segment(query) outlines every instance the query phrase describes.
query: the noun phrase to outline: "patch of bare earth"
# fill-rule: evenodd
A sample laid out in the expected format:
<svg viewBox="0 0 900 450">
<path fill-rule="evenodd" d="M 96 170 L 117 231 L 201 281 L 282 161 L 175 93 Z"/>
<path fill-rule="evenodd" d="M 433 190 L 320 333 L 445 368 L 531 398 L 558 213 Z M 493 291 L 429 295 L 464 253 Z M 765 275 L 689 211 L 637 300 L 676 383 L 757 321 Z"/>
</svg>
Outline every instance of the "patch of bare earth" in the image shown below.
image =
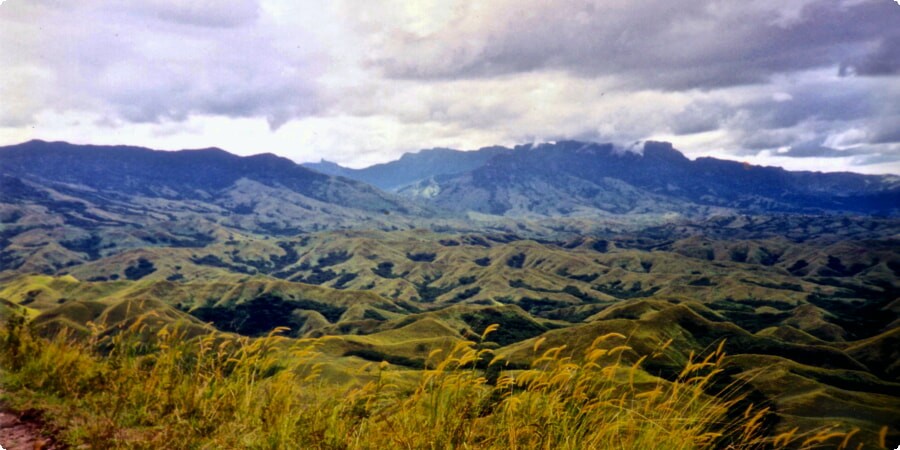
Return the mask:
<svg viewBox="0 0 900 450">
<path fill-rule="evenodd" d="M 41 434 L 43 426 L 40 416 L 36 411 L 26 411 L 18 412 L 11 409 L 5 404 L 0 401 L 0 446 L 6 450 L 60 450 L 66 447 Z"/>
</svg>

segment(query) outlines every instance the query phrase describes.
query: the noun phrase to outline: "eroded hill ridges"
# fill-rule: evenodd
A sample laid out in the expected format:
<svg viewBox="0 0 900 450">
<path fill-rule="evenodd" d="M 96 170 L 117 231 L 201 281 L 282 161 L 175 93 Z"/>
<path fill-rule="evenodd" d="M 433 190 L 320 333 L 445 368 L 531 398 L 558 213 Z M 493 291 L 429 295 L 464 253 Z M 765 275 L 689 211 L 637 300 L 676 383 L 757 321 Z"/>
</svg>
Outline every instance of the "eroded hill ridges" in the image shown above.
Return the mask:
<svg viewBox="0 0 900 450">
<path fill-rule="evenodd" d="M 819 338 L 833 341 L 866 337 L 866 333 L 897 323 L 879 311 L 891 306 L 897 295 L 898 256 L 896 239 L 840 240 L 824 237 L 824 242 L 797 242 L 782 238 L 723 240 L 695 236 L 672 240 L 633 239 L 626 236 L 611 239 L 583 238 L 556 242 L 527 240 L 508 235 L 438 234 L 422 231 L 398 232 L 347 232 L 321 232 L 291 238 L 233 237 L 198 248 L 149 247 L 126 250 L 109 256 L 81 255 L 85 262 L 74 262 L 58 270 L 85 281 L 131 280 L 179 282 L 212 281 L 226 290 L 236 282 L 259 276 L 344 290 L 371 292 L 393 301 L 427 310 L 455 304 L 516 304 L 532 314 L 549 319 L 579 321 L 623 299 L 661 296 L 705 302 L 752 332 L 785 322 Z M 835 318 L 832 311 L 852 316 L 852 320 Z M 40 302 L 40 291 L 34 291 L 29 301 Z M 4 277 L 15 277 L 16 271 L 6 271 Z"/>
<path fill-rule="evenodd" d="M 205 323 L 207 319 L 225 331 L 266 335 L 267 329 L 240 328 L 268 318 L 270 327 L 289 326 L 293 336 L 316 337 L 326 371 L 342 383 L 367 361 L 387 361 L 401 370 L 421 370 L 429 354 L 436 349 L 449 350 L 455 343 L 481 335 L 490 324 L 501 325 L 485 344 L 504 357 L 503 371 L 526 367 L 535 355 L 532 349 L 540 339 L 547 348 L 565 345 L 567 354 L 580 355 L 597 337 L 616 332 L 625 336 L 631 350 L 621 356 L 629 364 L 648 354 L 654 357 L 642 362 L 645 371 L 667 378 L 675 377 L 692 352 L 712 348 L 725 341 L 725 368 L 730 380 L 739 380 L 743 389 L 773 408 L 782 420 L 773 426 L 780 432 L 799 425 L 805 429 L 850 421 L 871 437 L 896 416 L 896 399 L 900 392 L 896 370 L 896 328 L 884 331 L 865 339 L 851 341 L 821 339 L 785 323 L 752 332 L 738 325 L 712 304 L 663 296 L 619 300 L 582 321 L 562 321 L 537 317 L 515 304 L 457 304 L 427 311 L 412 304 L 400 304 L 372 293 L 324 288 L 261 277 L 230 283 L 203 281 L 180 283 L 161 281 L 82 282 L 70 277 L 23 277 L 7 285 L 0 295 L 7 297 L 7 309 L 29 308 L 35 315 L 30 327 L 43 334 L 66 328 L 86 336 L 93 330 L 101 335 L 120 333 L 139 322 L 149 337 L 162 326 L 178 324 L 191 335 L 215 332 Z M 243 307 L 252 307 L 254 314 L 241 316 Z M 847 319 L 839 310 L 828 316 Z M 657 352 L 665 343 L 666 351 Z"/>
<path fill-rule="evenodd" d="M 226 332 L 260 336 L 279 326 L 288 327 L 292 336 L 316 339 L 323 355 L 319 361 L 328 378 L 345 384 L 368 362 L 385 361 L 411 374 L 422 368 L 430 352 L 479 335 L 491 324 L 501 325 L 486 344 L 507 358 L 507 371 L 526 366 L 534 354 L 527 351 L 540 338 L 552 345 L 565 345 L 574 355 L 595 337 L 613 332 L 627 336 L 635 359 L 672 339 L 664 356 L 646 362 L 644 370 L 658 376 L 678 370 L 689 354 L 726 341 L 728 379 L 737 380 L 779 415 L 776 430 L 809 429 L 835 423 L 858 425 L 869 439 L 897 414 L 897 284 L 898 255 L 896 238 L 878 236 L 878 220 L 831 224 L 831 219 L 797 222 L 800 228 L 841 231 L 858 238 L 868 226 L 875 230 L 870 239 L 849 239 L 830 232 L 797 240 L 775 236 L 753 239 L 783 221 L 732 219 L 734 240 L 700 235 L 695 225 L 630 235 L 578 237 L 559 241 L 535 241 L 509 234 L 439 233 L 424 231 L 329 231 L 282 238 L 234 234 L 200 247 L 146 247 L 115 253 L 61 269 L 65 276 L 7 274 L 0 290 L 6 314 L 25 310 L 37 331 L 51 333 L 66 328 L 86 335 L 98 326 L 101 334 L 115 334 L 139 321 L 152 329 L 177 323 L 194 334 Z"/>
<path fill-rule="evenodd" d="M 435 233 L 424 230 L 400 232 L 366 231 L 304 233 L 293 235 L 268 235 L 206 219 L 153 222 L 146 218 L 147 225 L 82 227 L 42 221 L 54 216 L 39 214 L 35 217 L 13 215 L 4 226 L 4 248 L 0 254 L 0 269 L 9 273 L 73 273 L 81 279 L 138 279 L 148 275 L 170 277 L 171 281 L 215 276 L 219 273 L 266 274 L 279 278 L 338 287 L 364 288 L 376 280 L 376 286 L 399 288 L 403 293 L 417 296 L 404 271 L 416 276 L 415 282 L 422 283 L 427 278 L 443 278 L 459 271 L 457 279 L 479 270 L 486 276 L 495 270 L 512 271 L 506 261 L 520 253 L 536 252 L 522 267 L 527 270 L 546 251 L 567 261 L 557 261 L 553 276 L 571 266 L 593 261 L 599 254 L 616 253 L 623 250 L 666 251 L 701 260 L 777 267 L 803 275 L 851 275 L 878 267 L 892 274 L 897 266 L 879 266 L 875 258 L 861 254 L 871 251 L 882 259 L 896 249 L 892 219 L 833 217 L 723 217 L 700 223 L 677 223 L 630 232 L 600 231 L 589 237 L 565 233 L 553 239 L 534 237 L 503 227 L 488 233 Z M 430 290 L 426 297 L 445 295 Z M 855 254 L 844 248 L 848 245 L 855 246 Z M 359 277 L 364 272 L 378 277 Z M 446 288 L 448 279 L 439 282 Z M 569 270 L 577 276 L 581 270 Z"/>
</svg>

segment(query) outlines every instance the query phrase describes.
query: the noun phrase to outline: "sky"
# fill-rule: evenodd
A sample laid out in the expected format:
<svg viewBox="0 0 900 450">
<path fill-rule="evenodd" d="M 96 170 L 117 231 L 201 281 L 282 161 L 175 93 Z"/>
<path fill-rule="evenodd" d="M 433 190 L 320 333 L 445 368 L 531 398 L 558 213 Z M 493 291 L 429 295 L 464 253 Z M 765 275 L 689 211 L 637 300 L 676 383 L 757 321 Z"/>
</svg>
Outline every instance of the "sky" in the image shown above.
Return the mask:
<svg viewBox="0 0 900 450">
<path fill-rule="evenodd" d="M 354 168 L 397 159 L 402 153 L 436 147 L 464 149 L 572 139 L 630 145 L 643 140 L 668 140 L 690 157 L 711 156 L 792 169 L 900 174 L 900 4 L 893 0 L 498 0 L 484 1 L 430 0 L 197 0 L 191 1 L 5 0 L 0 11 L 0 146 L 33 139 L 60 140 L 83 144 L 129 144 L 161 149 L 218 147 L 242 155 L 270 152 L 301 162 L 325 159 Z"/>
</svg>

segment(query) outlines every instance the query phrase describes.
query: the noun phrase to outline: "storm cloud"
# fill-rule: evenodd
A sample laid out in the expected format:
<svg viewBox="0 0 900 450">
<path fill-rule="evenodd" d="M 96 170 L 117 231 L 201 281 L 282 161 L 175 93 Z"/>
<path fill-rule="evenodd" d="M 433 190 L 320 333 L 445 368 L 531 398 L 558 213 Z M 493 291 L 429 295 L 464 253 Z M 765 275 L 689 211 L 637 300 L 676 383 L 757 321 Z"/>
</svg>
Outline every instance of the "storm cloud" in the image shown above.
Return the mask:
<svg viewBox="0 0 900 450">
<path fill-rule="evenodd" d="M 0 10 L 0 145 L 36 138 L 92 143 L 124 143 L 169 149 L 216 146 L 245 154 L 271 151 L 302 161 L 324 158 L 358 167 L 397 158 L 402 152 L 440 146 L 467 149 L 571 138 L 626 143 L 647 139 L 669 140 L 692 157 L 707 155 L 802 169 L 900 173 L 900 6 L 889 0 L 725 1 L 721 0 L 647 1 L 606 0 L 384 1 L 340 0 L 333 2 L 270 0 L 103 2 L 99 0 L 6 0 Z"/>
<path fill-rule="evenodd" d="M 481 5 L 468 3 L 453 9 L 442 23 L 420 31 L 406 21 L 397 21 L 401 28 L 373 34 L 372 39 L 385 43 L 375 47 L 371 63 L 384 69 L 389 76 L 405 78 L 433 78 L 480 77 L 547 69 L 563 69 L 582 76 L 616 76 L 624 86 L 661 89 L 711 88 L 767 81 L 772 75 L 827 66 L 844 67 L 844 71 L 867 75 L 896 75 L 900 8 L 886 1 L 851 2 L 847 1 L 679 1 L 653 0 L 636 3 L 628 0 L 547 2 L 538 0 L 500 0 Z M 363 18 L 369 26 L 392 20 L 392 13 L 380 14 L 380 3 L 366 2 L 361 15 L 358 1 L 345 7 L 348 20 Z"/>
</svg>

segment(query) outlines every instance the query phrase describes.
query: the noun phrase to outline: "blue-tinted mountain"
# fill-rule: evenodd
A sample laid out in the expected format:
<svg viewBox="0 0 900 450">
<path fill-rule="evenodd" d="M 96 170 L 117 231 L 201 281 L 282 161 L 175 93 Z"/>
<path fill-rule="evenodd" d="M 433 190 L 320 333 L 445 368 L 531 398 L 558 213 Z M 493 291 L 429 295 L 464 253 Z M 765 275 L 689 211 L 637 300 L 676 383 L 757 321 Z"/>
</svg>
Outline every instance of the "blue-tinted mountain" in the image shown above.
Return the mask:
<svg viewBox="0 0 900 450">
<path fill-rule="evenodd" d="M 323 160 L 318 163 L 310 163 L 302 164 L 306 167 L 325 174 L 341 176 L 365 182 L 385 190 L 395 191 L 416 182 L 436 176 L 457 174 L 466 172 L 482 166 L 495 156 L 509 153 L 513 150 L 503 147 L 488 147 L 475 151 L 464 151 L 442 148 L 423 150 L 417 153 L 406 153 L 398 160 L 361 169 L 354 169 L 346 168 L 332 162 Z"/>
<path fill-rule="evenodd" d="M 720 208 L 755 213 L 846 213 L 880 215 L 896 215 L 900 209 L 900 178 L 893 176 L 871 176 L 849 173 L 792 172 L 776 167 L 764 167 L 713 158 L 688 159 L 668 143 L 647 141 L 640 152 L 626 151 L 609 144 L 564 141 L 559 143 L 521 146 L 493 157 L 482 166 L 461 174 L 436 176 L 403 189 L 400 193 L 424 199 L 441 208 L 513 216 L 539 216 L 654 213 L 708 213 Z"/>
<path fill-rule="evenodd" d="M 157 151 L 141 147 L 77 145 L 61 142 L 33 141 L 0 148 L 0 174 L 11 178 L 58 185 L 78 186 L 99 192 L 121 196 L 138 196 L 176 200 L 193 200 L 208 201 L 217 197 L 243 179 L 272 188 L 283 188 L 308 198 L 342 207 L 373 211 L 413 212 L 409 202 L 357 181 L 329 176 L 305 168 L 285 158 L 270 154 L 241 157 L 216 148 L 175 151 Z"/>
<path fill-rule="evenodd" d="M 304 167 L 326 175 L 348 177 L 346 178 L 357 179 L 356 173 L 365 171 L 362 169 L 355 169 L 343 167 L 336 163 L 322 159 L 316 163 L 302 163 L 301 165 Z"/>
<path fill-rule="evenodd" d="M 646 142 L 639 151 L 627 151 L 613 145 L 570 141 L 507 148 L 493 147 L 467 152 L 438 148 L 405 155 L 396 161 L 356 170 L 328 163 L 313 164 L 324 174 L 271 154 L 240 157 L 215 148 L 169 152 L 122 146 L 85 146 L 56 142 L 33 141 L 0 149 L 0 191 L 6 199 L 47 196 L 40 188 L 51 188 L 60 195 L 126 202 L 136 198 L 208 203 L 235 215 L 256 215 L 256 223 L 303 223 L 320 228 L 375 220 L 372 226 L 382 226 L 400 216 L 416 219 L 431 215 L 437 210 L 461 213 L 473 211 L 516 218 L 620 216 L 675 213 L 700 218 L 719 212 L 776 213 L 841 213 L 896 216 L 900 210 L 900 177 L 839 173 L 793 172 L 775 167 L 763 167 L 712 158 L 689 159 L 666 142 Z M 400 196 L 384 192 L 366 183 L 397 190 Z"/>
</svg>

